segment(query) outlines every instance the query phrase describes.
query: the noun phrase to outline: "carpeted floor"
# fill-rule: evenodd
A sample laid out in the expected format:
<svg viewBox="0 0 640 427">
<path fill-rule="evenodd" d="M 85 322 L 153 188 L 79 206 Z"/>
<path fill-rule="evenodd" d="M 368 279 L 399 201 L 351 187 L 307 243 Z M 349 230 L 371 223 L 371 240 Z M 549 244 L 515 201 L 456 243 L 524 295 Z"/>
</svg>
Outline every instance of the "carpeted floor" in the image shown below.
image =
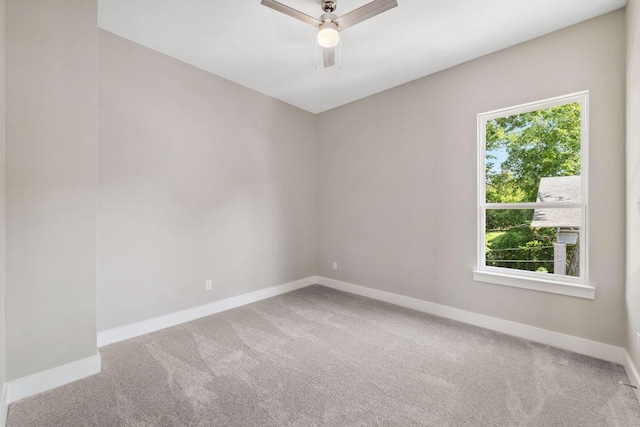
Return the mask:
<svg viewBox="0 0 640 427">
<path fill-rule="evenodd" d="M 628 380 L 621 366 L 342 292 L 317 285 L 151 334 L 100 348 L 104 368 L 100 374 L 12 404 L 9 409 L 8 426 L 28 426 L 464 426 L 640 426 L 640 407 L 631 388 L 617 384 Z"/>
</svg>

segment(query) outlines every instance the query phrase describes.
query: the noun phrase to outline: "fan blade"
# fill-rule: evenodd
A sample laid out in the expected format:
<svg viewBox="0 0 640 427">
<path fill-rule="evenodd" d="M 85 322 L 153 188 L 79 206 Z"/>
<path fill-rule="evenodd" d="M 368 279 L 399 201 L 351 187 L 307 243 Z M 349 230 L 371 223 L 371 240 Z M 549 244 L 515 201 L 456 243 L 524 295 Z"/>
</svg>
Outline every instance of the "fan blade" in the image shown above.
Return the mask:
<svg viewBox="0 0 640 427">
<path fill-rule="evenodd" d="M 388 10 L 398 6 L 397 0 L 375 0 L 338 18 L 335 21 L 338 25 L 341 31 L 356 24 L 368 19 Z"/>
<path fill-rule="evenodd" d="M 325 68 L 330 67 L 335 65 L 335 52 L 334 48 L 323 48 L 323 63 Z"/>
<path fill-rule="evenodd" d="M 289 16 L 311 25 L 317 28 L 322 22 L 316 19 L 297 10 L 278 2 L 274 0 L 262 0 L 261 4 Z"/>
</svg>

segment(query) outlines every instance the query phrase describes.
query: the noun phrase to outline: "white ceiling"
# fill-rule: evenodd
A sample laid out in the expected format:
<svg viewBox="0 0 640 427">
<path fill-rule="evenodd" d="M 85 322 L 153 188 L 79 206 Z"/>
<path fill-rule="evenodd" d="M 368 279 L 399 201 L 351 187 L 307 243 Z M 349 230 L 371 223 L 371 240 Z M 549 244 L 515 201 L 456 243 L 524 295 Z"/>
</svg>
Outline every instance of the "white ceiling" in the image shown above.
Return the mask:
<svg viewBox="0 0 640 427">
<path fill-rule="evenodd" d="M 99 0 L 98 27 L 272 97 L 314 113 L 318 113 L 365 97 L 432 73 L 623 7 L 627 0 L 399 0 L 397 7 L 347 29 L 341 35 L 342 67 L 316 68 L 315 31 L 313 27 L 261 5 L 259 0 Z M 320 0 L 278 0 L 317 18 L 321 15 Z M 371 1 L 367 0 L 338 0 L 336 14 L 340 16 Z"/>
</svg>

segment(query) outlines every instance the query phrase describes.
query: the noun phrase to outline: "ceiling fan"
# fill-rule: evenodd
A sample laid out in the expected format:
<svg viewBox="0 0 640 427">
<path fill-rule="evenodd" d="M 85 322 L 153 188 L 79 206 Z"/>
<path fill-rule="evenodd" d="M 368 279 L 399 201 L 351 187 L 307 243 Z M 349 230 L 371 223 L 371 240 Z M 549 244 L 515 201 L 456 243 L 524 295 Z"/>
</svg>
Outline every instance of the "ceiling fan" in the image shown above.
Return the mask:
<svg viewBox="0 0 640 427">
<path fill-rule="evenodd" d="M 375 0 L 338 18 L 333 12 L 337 9 L 337 0 L 320 0 L 321 9 L 324 12 L 319 19 L 314 18 L 306 14 L 274 0 L 262 0 L 261 4 L 313 26 L 317 28 L 317 41 L 323 52 L 323 61 L 324 67 L 330 67 L 335 65 L 335 47 L 340 43 L 340 31 L 344 30 L 354 25 L 397 6 L 397 0 Z"/>
</svg>

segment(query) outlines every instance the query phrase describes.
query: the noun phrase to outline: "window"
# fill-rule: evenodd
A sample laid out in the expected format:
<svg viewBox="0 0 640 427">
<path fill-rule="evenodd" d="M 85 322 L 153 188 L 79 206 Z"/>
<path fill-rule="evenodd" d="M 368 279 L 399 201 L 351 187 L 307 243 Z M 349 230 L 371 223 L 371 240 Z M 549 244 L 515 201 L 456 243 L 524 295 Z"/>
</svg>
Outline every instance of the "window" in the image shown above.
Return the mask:
<svg viewBox="0 0 640 427">
<path fill-rule="evenodd" d="M 587 190 L 588 92 L 583 92 L 478 115 L 478 267 L 474 274 L 474 280 L 588 298 L 594 298 L 594 289 L 588 285 L 586 202 Z"/>
</svg>

